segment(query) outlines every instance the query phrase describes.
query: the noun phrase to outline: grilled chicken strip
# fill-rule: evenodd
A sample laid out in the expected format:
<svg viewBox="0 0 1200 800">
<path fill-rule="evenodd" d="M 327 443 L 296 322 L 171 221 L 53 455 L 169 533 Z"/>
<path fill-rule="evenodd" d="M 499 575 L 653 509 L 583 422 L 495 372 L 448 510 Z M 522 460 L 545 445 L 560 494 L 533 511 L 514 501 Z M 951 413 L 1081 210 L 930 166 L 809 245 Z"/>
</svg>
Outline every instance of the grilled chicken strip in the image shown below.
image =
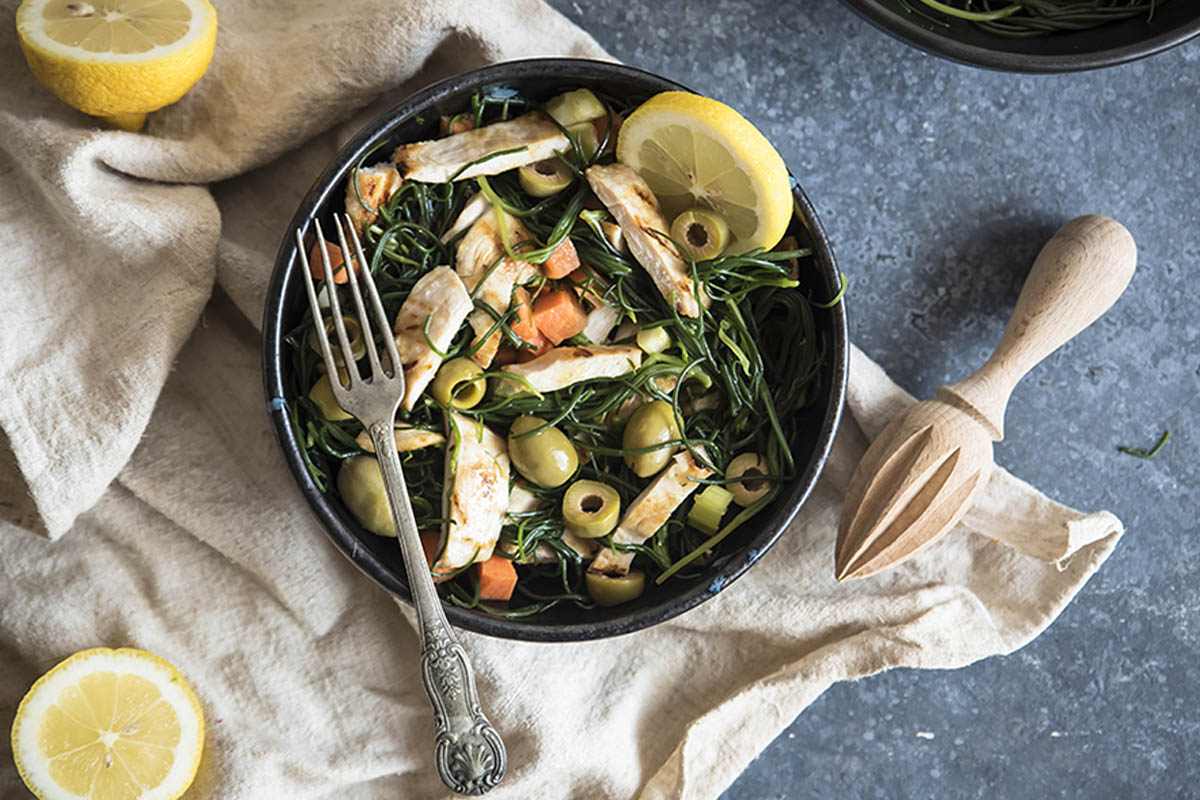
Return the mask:
<svg viewBox="0 0 1200 800">
<path fill-rule="evenodd" d="M 585 559 L 590 559 L 599 546 L 595 540 L 580 537 L 568 531 L 564 531 L 561 541 Z M 552 548 L 543 542 L 538 544 L 533 553 L 526 553 L 524 559 L 516 563 L 532 564 L 544 564 L 557 562 L 558 558 Z M 517 553 L 516 544 L 510 541 L 497 544 L 497 550 L 514 557 Z"/>
<path fill-rule="evenodd" d="M 418 450 L 430 446 L 442 444 L 445 440 L 444 436 L 438 432 L 417 428 L 397 422 L 394 427 L 394 438 L 398 452 L 408 452 Z M 373 441 L 368 432 L 364 430 L 356 436 L 355 441 L 358 446 L 370 454 L 375 452 Z"/>
<path fill-rule="evenodd" d="M 380 163 L 351 173 L 351 178 L 348 182 L 345 203 L 346 212 L 351 220 L 356 232 L 361 236 L 365 228 L 377 218 L 376 211 L 389 200 L 402 183 L 399 173 L 390 163 Z M 355 177 L 359 190 L 355 191 Z M 370 209 L 364 208 L 364 202 Z"/>
<path fill-rule="evenodd" d="M 609 165 L 595 165 L 587 169 L 586 176 L 593 191 L 619 224 L 631 252 L 651 277 L 662 295 L 684 316 L 699 317 L 701 301 L 707 308 L 711 300 L 701 292 L 699 299 L 686 262 L 670 241 L 657 234 L 669 232 L 669 223 L 664 217 L 658 202 L 646 182 L 632 169 L 622 164 L 616 163 Z"/>
<path fill-rule="evenodd" d="M 510 463 L 504 439 L 471 418 L 451 411 L 446 414 L 447 437 L 451 444 L 446 448 L 444 514 L 448 521 L 443 527 L 444 546 L 433 570 L 452 570 L 490 558 L 498 540 L 509 502 L 509 485 Z"/>
<path fill-rule="evenodd" d="M 617 377 L 634 371 L 641 365 L 642 352 L 636 345 L 588 345 L 556 347 L 525 363 L 507 364 L 500 368 L 505 372 L 522 377 L 538 392 L 550 392 L 584 380 L 607 377 Z M 526 390 L 526 384 L 516 381 L 503 380 L 496 383 L 496 392 L 503 394 L 513 394 Z"/>
<path fill-rule="evenodd" d="M 443 235 L 441 239 L 443 244 L 447 244 L 460 234 L 467 230 L 486 212 L 490 209 L 491 203 L 483 193 L 479 192 L 472 196 L 467 202 L 451 227 Z"/>
<path fill-rule="evenodd" d="M 622 544 L 640 544 L 653 535 L 665 524 L 675 510 L 701 485 L 692 479 L 709 477 L 713 471 L 695 461 L 690 451 L 685 450 L 675 456 L 670 463 L 628 507 L 612 536 L 612 542 Z M 617 551 L 611 548 L 600 549 L 588 571 L 613 575 L 627 575 L 636 553 Z M 702 448 L 696 448 L 703 455 Z"/>
<path fill-rule="evenodd" d="M 438 351 L 445 352 L 473 306 L 470 296 L 456 273 L 447 266 L 439 266 L 424 275 L 416 282 L 397 315 L 394 326 L 394 335 L 406 383 L 403 404 L 405 410 L 411 411 L 421 394 L 434 377 L 442 361 Z"/>
<path fill-rule="evenodd" d="M 485 175 L 494 175 L 552 157 L 556 153 L 570 148 L 568 137 L 540 112 L 530 112 L 512 120 L 499 122 L 439 139 L 402 145 L 394 150 L 394 159 L 400 175 L 405 179 L 431 183 L 440 183 Z M 468 167 L 472 163 L 491 155 L 524 147 L 517 152 L 496 156 Z"/>
<path fill-rule="evenodd" d="M 489 207 L 474 223 L 459 244 L 456 255 L 456 270 L 468 292 L 475 292 L 476 300 L 487 305 L 495 312 L 495 316 L 482 309 L 476 308 L 470 313 L 468 320 L 476 334 L 475 345 L 493 326 L 497 318 L 508 311 L 514 286 L 529 282 L 539 273 L 536 266 L 524 261 L 515 261 L 506 256 L 496 217 L 496 210 Z M 490 365 L 502 340 L 501 333 L 495 332 L 471 357 L 484 368 Z M 506 230 L 510 247 L 515 248 L 533 237 L 518 219 L 509 215 L 505 219 Z M 498 259 L 502 262 L 492 270 Z"/>
<path fill-rule="evenodd" d="M 601 344 L 608 340 L 610 334 L 616 325 L 621 313 L 619 309 L 606 305 L 602 305 L 588 313 L 585 326 L 582 332 L 591 343 Z"/>
</svg>

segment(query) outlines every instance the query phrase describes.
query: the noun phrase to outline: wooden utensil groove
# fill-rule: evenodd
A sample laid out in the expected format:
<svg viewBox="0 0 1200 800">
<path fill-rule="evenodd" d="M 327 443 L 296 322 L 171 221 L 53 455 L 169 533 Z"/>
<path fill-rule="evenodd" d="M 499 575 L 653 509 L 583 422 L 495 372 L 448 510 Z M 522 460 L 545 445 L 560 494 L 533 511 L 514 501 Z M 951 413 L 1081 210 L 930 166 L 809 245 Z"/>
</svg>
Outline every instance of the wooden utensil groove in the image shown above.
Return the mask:
<svg viewBox="0 0 1200 800">
<path fill-rule="evenodd" d="M 992 442 L 1004 439 L 1004 413 L 1015 385 L 1039 362 L 1091 324 L 1117 300 L 1129 282 L 1136 265 L 1136 247 L 1130 233 L 1116 221 L 1100 215 L 1087 215 L 1067 222 L 1043 247 L 1028 275 L 1004 334 L 988 361 L 969 377 L 936 390 L 936 400 L 916 403 L 889 423 L 868 449 L 853 474 L 843 508 L 835 551 L 835 577 L 839 580 L 869 576 L 908 559 L 937 540 L 959 522 L 990 475 L 993 465 Z"/>
</svg>

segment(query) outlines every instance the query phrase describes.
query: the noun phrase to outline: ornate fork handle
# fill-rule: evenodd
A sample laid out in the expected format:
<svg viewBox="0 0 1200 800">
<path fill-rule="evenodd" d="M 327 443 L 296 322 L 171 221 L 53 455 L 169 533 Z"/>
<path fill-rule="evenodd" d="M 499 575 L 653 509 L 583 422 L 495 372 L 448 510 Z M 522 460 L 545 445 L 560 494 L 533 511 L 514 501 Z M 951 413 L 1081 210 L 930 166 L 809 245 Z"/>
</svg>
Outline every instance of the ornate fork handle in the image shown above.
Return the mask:
<svg viewBox="0 0 1200 800">
<path fill-rule="evenodd" d="M 481 709 L 472 668 L 464 650 L 455 637 L 446 619 L 426 564 L 394 440 L 392 419 L 370 424 L 368 429 L 375 447 L 394 519 L 407 575 L 419 621 L 422 640 L 422 673 L 424 685 L 433 707 L 437 729 L 436 764 L 443 782 L 457 793 L 480 796 L 500 782 L 506 768 L 506 752 L 501 739 Z"/>
</svg>

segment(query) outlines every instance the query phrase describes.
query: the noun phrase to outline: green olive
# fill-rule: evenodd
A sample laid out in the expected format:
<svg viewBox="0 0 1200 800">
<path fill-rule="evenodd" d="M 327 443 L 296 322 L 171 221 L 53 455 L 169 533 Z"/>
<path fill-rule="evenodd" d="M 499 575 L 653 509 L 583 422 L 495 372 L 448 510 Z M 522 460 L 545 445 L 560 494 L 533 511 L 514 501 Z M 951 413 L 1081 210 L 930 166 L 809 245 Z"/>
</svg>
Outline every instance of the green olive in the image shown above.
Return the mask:
<svg viewBox="0 0 1200 800">
<path fill-rule="evenodd" d="M 751 505 L 765 496 L 770 489 L 772 483 L 769 479 L 758 477 L 768 474 L 767 466 L 757 453 L 747 453 L 737 455 L 727 467 L 725 475 L 727 479 L 744 478 L 739 482 L 727 484 L 726 487 L 737 504 L 744 507 Z"/>
<path fill-rule="evenodd" d="M 522 166 L 517 170 L 520 183 L 525 192 L 535 197 L 542 198 L 557 194 L 569 186 L 573 180 L 573 175 L 557 156 L 534 163 Z"/>
<path fill-rule="evenodd" d="M 526 478 L 535 484 L 544 488 L 554 488 L 566 482 L 578 470 L 579 460 L 576 448 L 561 431 L 554 427 L 546 427 L 533 435 L 529 432 L 547 425 L 543 419 L 523 414 L 513 422 L 508 435 L 509 456 L 514 467 Z"/>
<path fill-rule="evenodd" d="M 692 258 L 697 261 L 712 259 L 720 255 L 728 245 L 730 240 L 728 226 L 726 222 L 720 215 L 706 208 L 696 207 L 683 212 L 675 218 L 670 231 L 672 238 L 688 250 Z"/>
<path fill-rule="evenodd" d="M 442 365 L 431 385 L 432 396 L 442 405 L 460 409 L 470 409 L 481 401 L 486 391 L 486 379 L 481 377 L 483 371 L 473 360 L 466 358 L 454 358 Z"/>
<path fill-rule="evenodd" d="M 604 105 L 593 92 L 587 89 L 578 89 L 560 94 L 546 103 L 545 111 L 561 125 L 567 127 L 579 122 L 606 116 L 607 112 Z"/>
<path fill-rule="evenodd" d="M 366 344 L 362 334 L 361 325 L 355 317 L 349 316 L 342 317 L 354 362 L 360 359 L 366 354 Z M 325 331 L 329 339 L 335 362 L 341 366 L 344 362 L 333 318 L 329 317 L 324 320 Z M 308 341 L 311 348 L 321 355 L 320 343 L 315 329 L 309 332 Z"/>
<path fill-rule="evenodd" d="M 663 400 L 657 400 L 641 406 L 634 411 L 625 427 L 622 445 L 625 450 L 636 450 L 658 446 L 670 441 L 680 439 L 680 433 L 672 405 Z M 676 451 L 676 445 L 659 447 L 644 453 L 625 456 L 625 463 L 640 477 L 648 477 L 660 471 L 670 460 Z"/>
<path fill-rule="evenodd" d="M 586 585 L 590 596 L 597 605 L 604 606 L 615 606 L 635 599 L 643 593 L 645 585 L 645 576 L 642 570 L 633 569 L 625 576 L 615 576 L 587 571 L 586 576 Z"/>
<path fill-rule="evenodd" d="M 600 140 L 595 126 L 591 121 L 587 121 L 568 126 L 567 130 L 578 143 L 585 157 L 589 161 L 594 158 L 600 147 Z"/>
<path fill-rule="evenodd" d="M 577 480 L 565 492 L 562 503 L 562 515 L 568 531 L 580 537 L 591 539 L 606 535 L 614 529 L 618 521 L 620 510 L 620 496 L 614 488 L 602 482 L 590 480 Z"/>
<path fill-rule="evenodd" d="M 376 459 L 369 456 L 354 456 L 342 462 L 337 479 L 337 486 L 342 500 L 358 522 L 369 531 L 378 535 L 392 537 L 397 535 L 380 468 Z"/>
<path fill-rule="evenodd" d="M 332 421 L 352 420 L 353 416 L 340 407 L 333 393 L 328 373 L 322 374 L 311 388 L 308 397 L 319 409 L 324 419 Z M 339 368 L 339 373 L 343 372 Z"/>
</svg>

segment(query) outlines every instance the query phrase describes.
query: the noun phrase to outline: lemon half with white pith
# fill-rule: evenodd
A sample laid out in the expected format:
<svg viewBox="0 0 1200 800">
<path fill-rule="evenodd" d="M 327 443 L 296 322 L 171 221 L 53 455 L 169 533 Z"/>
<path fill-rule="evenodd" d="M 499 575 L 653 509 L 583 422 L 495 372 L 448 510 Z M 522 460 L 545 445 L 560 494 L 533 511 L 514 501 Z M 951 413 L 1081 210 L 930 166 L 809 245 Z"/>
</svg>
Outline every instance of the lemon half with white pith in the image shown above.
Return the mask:
<svg viewBox="0 0 1200 800">
<path fill-rule="evenodd" d="M 162 658 L 142 650 L 98 648 L 77 653 L 54 667 L 36 682 L 19 705 L 12 729 L 13 757 L 22 780 L 39 800 L 174 800 L 184 793 L 195 777 L 204 745 L 204 718 L 198 700 L 179 672 Z"/>
<path fill-rule="evenodd" d="M 16 17 L 19 41 L 31 71 L 45 87 L 69 105 L 128 131 L 141 130 L 146 114 L 178 100 L 204 75 L 214 51 L 218 16 L 208 0 L 23 0 Z"/>
<path fill-rule="evenodd" d="M 759 247 L 771 249 L 783 238 L 793 212 L 790 178 L 782 158 L 762 133 L 733 108 L 710 98 L 685 92 L 673 91 L 656 94 L 630 114 L 619 131 L 616 158 L 634 169 L 643 177 L 659 201 L 668 220 L 693 207 L 707 207 L 720 214 L 729 227 L 730 243 L 725 253 L 738 254 Z"/>
</svg>

